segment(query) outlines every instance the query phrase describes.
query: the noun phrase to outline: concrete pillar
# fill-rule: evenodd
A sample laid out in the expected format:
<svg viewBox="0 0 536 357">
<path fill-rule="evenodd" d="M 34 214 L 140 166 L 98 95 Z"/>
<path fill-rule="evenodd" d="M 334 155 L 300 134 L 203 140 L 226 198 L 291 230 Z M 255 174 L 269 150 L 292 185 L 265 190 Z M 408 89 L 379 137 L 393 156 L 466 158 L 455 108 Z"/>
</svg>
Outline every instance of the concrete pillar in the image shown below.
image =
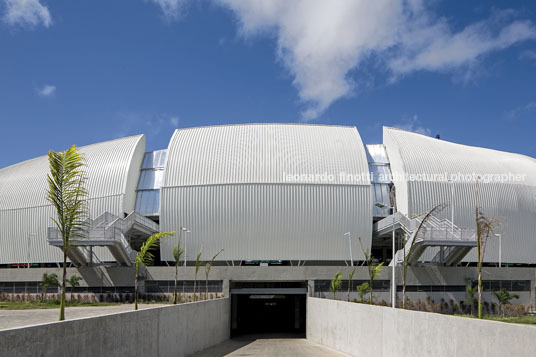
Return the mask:
<svg viewBox="0 0 536 357">
<path fill-rule="evenodd" d="M 308 292 L 308 296 L 313 297 L 314 297 L 314 292 L 315 294 L 314 287 L 314 280 L 308 280 L 307 282 Z"/>
<path fill-rule="evenodd" d="M 230 297 L 230 280 L 228 279 L 223 279 L 222 290 L 223 295 L 227 298 Z"/>
</svg>

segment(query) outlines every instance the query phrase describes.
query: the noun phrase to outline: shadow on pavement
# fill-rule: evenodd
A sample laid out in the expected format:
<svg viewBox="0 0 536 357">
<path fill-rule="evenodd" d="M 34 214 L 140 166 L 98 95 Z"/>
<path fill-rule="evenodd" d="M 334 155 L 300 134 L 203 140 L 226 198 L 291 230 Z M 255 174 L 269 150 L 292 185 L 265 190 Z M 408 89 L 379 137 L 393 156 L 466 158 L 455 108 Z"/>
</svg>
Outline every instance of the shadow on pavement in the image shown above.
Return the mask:
<svg viewBox="0 0 536 357">
<path fill-rule="evenodd" d="M 306 334 L 300 333 L 301 334 L 281 333 L 272 333 L 268 334 L 247 334 L 234 337 L 222 343 L 191 355 L 191 357 L 221 357 L 226 356 L 234 352 L 236 352 L 258 340 L 281 339 L 297 339 L 304 338 Z"/>
</svg>

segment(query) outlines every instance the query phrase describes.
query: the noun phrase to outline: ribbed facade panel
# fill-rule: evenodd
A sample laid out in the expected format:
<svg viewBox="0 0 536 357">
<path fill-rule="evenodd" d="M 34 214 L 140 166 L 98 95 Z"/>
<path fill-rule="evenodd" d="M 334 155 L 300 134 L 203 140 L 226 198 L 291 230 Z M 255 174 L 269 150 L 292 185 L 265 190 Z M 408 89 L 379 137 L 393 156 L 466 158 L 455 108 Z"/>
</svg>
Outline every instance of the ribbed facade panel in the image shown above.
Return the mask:
<svg viewBox="0 0 536 357">
<path fill-rule="evenodd" d="M 369 184 L 369 181 L 359 182 L 341 182 L 339 173 L 357 174 L 368 173 L 368 166 L 363 144 L 355 127 L 312 125 L 255 124 L 206 127 L 176 130 L 170 142 L 164 185 L 168 187 L 178 186 L 239 183 L 285 183 L 284 174 L 321 174 L 325 173 L 334 175 L 334 181 L 322 183 L 333 184 Z"/>
<path fill-rule="evenodd" d="M 395 180 L 398 173 L 398 179 L 395 183 L 398 209 L 405 214 L 414 215 L 426 212 L 438 204 L 444 203 L 449 205 L 437 216 L 450 219 L 454 207 L 454 223 L 461 228 L 475 228 L 475 203 L 476 181 L 461 180 L 452 182 L 435 180 L 401 180 L 400 174 L 477 174 L 483 177 L 487 174 L 525 174 L 525 180 L 520 182 L 513 180 L 502 182 L 479 182 L 479 205 L 487 217 L 497 217 L 502 224 L 493 232 L 502 236 L 502 261 L 506 263 L 536 263 L 536 161 L 530 157 L 487 149 L 456 144 L 397 129 L 384 128 L 384 139 Z M 489 240 L 484 259 L 489 262 L 498 262 L 499 238 L 494 236 Z M 466 257 L 465 261 L 476 261 L 476 250 Z M 431 258 L 430 254 L 424 259 Z"/>
<path fill-rule="evenodd" d="M 161 231 L 178 231 L 182 225 L 192 231 L 186 234 L 187 260 L 194 260 L 197 252 L 202 249 L 204 259 L 208 259 L 220 250 L 225 249 L 217 260 L 349 260 L 349 246 L 346 232 L 352 232 L 353 259 L 363 259 L 357 236 L 362 237 L 364 247 L 370 247 L 372 212 L 370 197 L 370 186 L 344 185 L 307 185 L 255 184 L 230 184 L 228 185 L 207 185 L 167 188 L 162 188 Z M 177 242 L 178 237 L 161 242 L 161 254 L 162 260 L 172 261 L 172 248 Z"/>
<path fill-rule="evenodd" d="M 47 238 L 47 227 L 54 225 L 50 218 L 55 212 L 46 199 L 48 158 L 44 156 L 14 165 L 0 170 L 0 250 L 0 264 L 23 263 L 30 262 L 35 263 L 58 262 L 62 260 L 61 249 L 48 245 Z M 89 193 L 89 211 L 92 219 L 104 212 L 120 215 L 131 208 L 125 206 L 125 199 L 131 207 L 135 199 L 135 185 L 137 181 L 145 147 L 145 137 L 140 135 L 87 146 L 79 148 L 85 155 L 87 166 L 87 185 Z M 107 261 L 114 260 L 106 249 L 95 249 L 100 260 Z"/>
<path fill-rule="evenodd" d="M 364 247 L 370 247 L 372 214 L 370 183 L 365 149 L 356 128 L 316 125 L 250 124 L 176 130 L 170 142 L 164 184 L 161 191 L 160 226 L 163 231 L 178 230 L 182 225 L 192 231 L 186 235 L 188 260 L 194 260 L 196 252 L 203 247 L 204 258 L 209 258 L 219 250 L 225 249 L 219 260 L 349 260 L 348 240 L 343 233 L 352 232 L 353 238 L 354 259 L 362 259 L 357 236 L 362 236 Z M 332 180 L 288 182 L 284 175 L 332 175 Z M 176 240 L 164 240 L 161 246 L 162 260 L 172 260 L 171 253 Z M 341 180 L 340 174 L 365 175 L 361 180 Z"/>
</svg>

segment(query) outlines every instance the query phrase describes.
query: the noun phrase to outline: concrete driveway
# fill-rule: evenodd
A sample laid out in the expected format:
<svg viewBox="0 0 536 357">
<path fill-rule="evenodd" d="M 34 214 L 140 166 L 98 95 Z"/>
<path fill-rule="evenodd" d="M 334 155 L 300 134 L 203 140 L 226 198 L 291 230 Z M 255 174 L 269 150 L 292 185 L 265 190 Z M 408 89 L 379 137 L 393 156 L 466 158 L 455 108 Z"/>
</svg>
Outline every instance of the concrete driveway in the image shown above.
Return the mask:
<svg viewBox="0 0 536 357">
<path fill-rule="evenodd" d="M 306 356 L 310 357 L 349 356 L 342 353 L 318 344 L 313 343 L 303 338 L 292 338 L 281 336 L 253 336 L 243 336 L 229 340 L 225 342 L 200 352 L 193 354 L 192 357 L 248 356 L 259 356 L 263 357 L 274 356 L 290 356 L 297 357 Z"/>
</svg>

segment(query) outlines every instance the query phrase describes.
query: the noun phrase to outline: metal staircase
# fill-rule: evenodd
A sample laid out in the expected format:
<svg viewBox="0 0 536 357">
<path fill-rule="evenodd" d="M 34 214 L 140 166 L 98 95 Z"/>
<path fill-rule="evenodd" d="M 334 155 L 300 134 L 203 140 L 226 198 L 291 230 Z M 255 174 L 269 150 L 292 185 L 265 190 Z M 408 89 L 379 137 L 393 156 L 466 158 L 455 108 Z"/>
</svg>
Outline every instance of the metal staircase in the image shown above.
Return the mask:
<svg viewBox="0 0 536 357">
<path fill-rule="evenodd" d="M 135 261 L 136 251 L 131 248 L 130 241 L 133 239 L 143 239 L 159 231 L 158 224 L 147 218 L 135 212 L 133 212 L 123 219 L 107 212 L 105 212 L 96 218 L 87 220 L 87 233 L 85 237 L 71 240 L 67 252 L 68 257 L 76 266 L 85 266 L 93 260 L 91 247 L 98 246 L 107 247 L 114 258 L 121 265 L 131 266 Z M 48 227 L 48 240 L 49 244 L 63 249 L 63 241 L 60 233 L 57 227 Z"/>
<path fill-rule="evenodd" d="M 409 265 L 413 265 L 417 264 L 424 253 L 428 248 L 435 247 L 440 249 L 433 258 L 428 263 L 437 265 L 454 266 L 458 264 L 477 243 L 476 230 L 457 227 L 450 220 L 446 219 L 441 220 L 433 216 L 429 216 L 419 232 L 417 233 L 418 228 L 421 223 L 424 216 L 417 217 L 411 219 L 399 212 L 396 213 L 381 220 L 374 224 L 374 234 L 379 237 L 391 235 L 393 230 L 403 232 L 409 237 L 404 247 L 396 252 L 394 261 L 389 264 L 401 264 L 406 257 Z M 413 246 L 411 254 L 409 254 L 412 244 Z"/>
</svg>

